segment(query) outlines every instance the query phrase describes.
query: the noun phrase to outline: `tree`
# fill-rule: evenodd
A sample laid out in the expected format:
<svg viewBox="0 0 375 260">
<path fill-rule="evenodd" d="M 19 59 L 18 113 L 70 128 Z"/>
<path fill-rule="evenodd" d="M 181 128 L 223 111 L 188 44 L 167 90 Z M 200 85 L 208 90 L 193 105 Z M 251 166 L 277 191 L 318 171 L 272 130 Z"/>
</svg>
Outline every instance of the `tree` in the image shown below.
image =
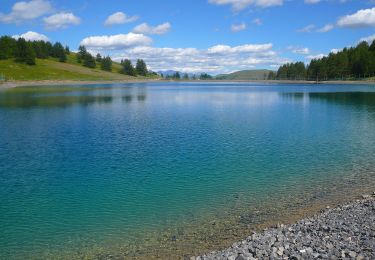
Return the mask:
<svg viewBox="0 0 375 260">
<path fill-rule="evenodd" d="M 181 79 L 180 73 L 178 71 L 174 73 L 173 78 L 177 80 Z"/>
<path fill-rule="evenodd" d="M 374 52 L 375 52 L 375 41 L 374 39 L 369 47 L 369 51 Z"/>
<path fill-rule="evenodd" d="M 60 62 L 65 62 L 67 60 L 65 48 L 63 46 L 60 42 L 57 42 L 53 45 L 52 50 L 53 54 L 52 56 L 59 59 Z"/>
<path fill-rule="evenodd" d="M 0 60 L 4 59 L 8 59 L 14 57 L 16 49 L 17 42 L 14 38 L 7 36 L 4 36 L 0 37 Z"/>
<path fill-rule="evenodd" d="M 91 68 L 95 68 L 96 66 L 95 58 L 89 53 L 86 53 L 85 57 L 84 55 L 83 66 Z"/>
<path fill-rule="evenodd" d="M 135 70 L 133 66 L 131 61 L 128 59 L 126 59 L 121 61 L 122 68 L 120 72 L 123 74 L 131 76 L 135 76 Z"/>
<path fill-rule="evenodd" d="M 136 63 L 136 74 L 142 76 L 147 76 L 148 71 L 147 68 L 146 64 L 142 59 L 138 59 Z"/>
<path fill-rule="evenodd" d="M 70 51 L 69 46 L 65 46 L 65 52 L 68 56 L 70 53 Z"/>
<path fill-rule="evenodd" d="M 212 76 L 206 73 L 202 73 L 200 76 L 200 80 L 208 80 L 212 79 Z"/>
<path fill-rule="evenodd" d="M 96 56 L 96 62 L 101 62 L 102 60 L 102 56 L 98 53 Z"/>
<path fill-rule="evenodd" d="M 268 80 L 275 80 L 277 75 L 276 74 L 274 71 L 270 71 L 268 75 Z"/>
<path fill-rule="evenodd" d="M 184 73 L 183 79 L 186 80 L 190 79 L 189 78 L 189 75 L 186 73 Z"/>
<path fill-rule="evenodd" d="M 101 69 L 105 71 L 112 71 L 112 61 L 110 57 L 108 56 L 106 57 L 104 57 L 101 62 Z"/>
<path fill-rule="evenodd" d="M 85 46 L 80 45 L 78 49 L 78 52 L 76 56 L 77 60 L 78 63 L 82 63 L 82 62 L 85 58 L 88 53 Z"/>
<path fill-rule="evenodd" d="M 20 37 L 17 41 L 17 43 L 15 53 L 15 58 L 16 62 L 20 62 L 25 63 L 28 65 L 34 65 L 36 64 L 35 59 L 36 57 L 34 49 L 33 50 L 31 42 L 27 42 L 25 39 L 21 38 Z"/>
</svg>

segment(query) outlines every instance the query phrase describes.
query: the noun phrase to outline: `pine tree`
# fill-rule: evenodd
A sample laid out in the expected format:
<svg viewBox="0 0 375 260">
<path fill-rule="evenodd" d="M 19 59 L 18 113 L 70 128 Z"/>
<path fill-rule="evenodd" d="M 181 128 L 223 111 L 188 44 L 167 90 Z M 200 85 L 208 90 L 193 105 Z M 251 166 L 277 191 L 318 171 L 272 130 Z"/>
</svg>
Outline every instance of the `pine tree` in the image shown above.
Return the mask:
<svg viewBox="0 0 375 260">
<path fill-rule="evenodd" d="M 101 69 L 105 71 L 112 71 L 112 61 L 110 57 L 108 56 L 106 57 L 104 57 L 101 62 Z"/>
<path fill-rule="evenodd" d="M 121 61 L 122 68 L 120 72 L 126 75 L 133 76 L 137 75 L 135 74 L 135 70 L 130 60 L 128 59 L 124 59 L 126 60 Z"/>
<path fill-rule="evenodd" d="M 16 50 L 15 53 L 15 57 L 17 62 L 23 62 L 29 65 L 34 65 L 36 64 L 35 59 L 36 57 L 35 52 L 33 48 L 31 43 L 22 38 L 19 38 L 17 42 Z"/>
<path fill-rule="evenodd" d="M 4 59 L 8 59 L 14 57 L 16 49 L 17 41 L 11 37 L 7 36 L 4 36 L 0 37 L 0 60 Z"/>
<path fill-rule="evenodd" d="M 89 53 L 86 53 L 85 57 L 84 55 L 83 66 L 91 68 L 95 68 L 96 66 L 95 58 Z"/>
<path fill-rule="evenodd" d="M 96 62 L 100 62 L 98 63 L 102 62 L 102 56 L 98 53 L 96 56 Z"/>
<path fill-rule="evenodd" d="M 136 74 L 142 76 L 147 76 L 148 71 L 147 68 L 146 64 L 142 59 L 138 59 L 136 63 Z"/>
<path fill-rule="evenodd" d="M 79 50 L 76 56 L 77 60 L 78 63 L 82 63 L 82 62 L 85 58 L 88 53 L 85 46 L 80 45 L 78 49 Z"/>
</svg>

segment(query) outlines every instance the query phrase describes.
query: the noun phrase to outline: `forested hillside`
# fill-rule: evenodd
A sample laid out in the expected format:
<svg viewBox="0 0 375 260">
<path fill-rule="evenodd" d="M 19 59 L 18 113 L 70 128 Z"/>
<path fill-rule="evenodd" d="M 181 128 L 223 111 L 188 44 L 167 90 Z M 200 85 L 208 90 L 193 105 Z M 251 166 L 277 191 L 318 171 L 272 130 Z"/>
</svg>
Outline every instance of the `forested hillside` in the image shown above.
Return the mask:
<svg viewBox="0 0 375 260">
<path fill-rule="evenodd" d="M 289 63 L 280 67 L 276 74 L 270 74 L 269 79 L 306 80 L 313 80 L 317 81 L 328 80 L 338 80 L 361 79 L 370 78 L 375 76 L 375 42 L 374 40 L 370 46 L 367 42 L 363 41 L 355 47 L 345 48 L 343 50 L 336 53 L 331 53 L 327 56 L 320 59 L 313 59 L 306 67 L 303 62 Z"/>
</svg>

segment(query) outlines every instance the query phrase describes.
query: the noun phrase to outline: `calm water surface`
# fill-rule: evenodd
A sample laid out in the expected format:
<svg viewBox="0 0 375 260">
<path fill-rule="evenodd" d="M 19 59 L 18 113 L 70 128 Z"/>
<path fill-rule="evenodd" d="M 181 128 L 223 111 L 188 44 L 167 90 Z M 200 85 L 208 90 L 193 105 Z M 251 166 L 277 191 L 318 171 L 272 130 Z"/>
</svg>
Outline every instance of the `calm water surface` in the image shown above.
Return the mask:
<svg viewBox="0 0 375 260">
<path fill-rule="evenodd" d="M 268 85 L 237 83 L 141 83 L 140 84 L 45 87 L 26 87 L 0 91 L 0 259 L 49 258 L 99 257 L 108 254 L 127 257 L 155 255 L 161 257 L 189 255 L 228 245 L 246 234 L 258 224 L 285 220 L 314 205 L 344 201 L 375 187 L 375 85 Z"/>
</svg>

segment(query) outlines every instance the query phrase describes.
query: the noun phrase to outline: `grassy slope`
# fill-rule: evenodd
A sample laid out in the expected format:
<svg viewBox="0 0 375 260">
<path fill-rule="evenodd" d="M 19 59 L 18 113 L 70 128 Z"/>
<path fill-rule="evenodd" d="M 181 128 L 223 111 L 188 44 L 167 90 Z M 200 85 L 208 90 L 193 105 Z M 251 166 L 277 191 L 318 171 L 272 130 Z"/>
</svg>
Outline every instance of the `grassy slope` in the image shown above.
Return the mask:
<svg viewBox="0 0 375 260">
<path fill-rule="evenodd" d="M 239 71 L 232 73 L 228 74 L 224 74 L 216 76 L 216 79 L 229 80 L 262 80 L 267 79 L 267 77 L 270 71 L 268 70 L 242 70 L 244 71 Z M 266 79 L 265 77 L 266 74 Z"/>
<path fill-rule="evenodd" d="M 113 72 L 108 72 L 100 70 L 100 64 L 97 64 L 97 68 L 93 69 L 87 68 L 78 63 L 77 62 L 74 54 L 70 54 L 66 63 L 62 63 L 52 58 L 43 60 L 37 58 L 35 66 L 30 66 L 23 64 L 14 62 L 13 60 L 0 60 L 0 77 L 4 75 L 7 80 L 80 80 L 84 81 L 97 80 L 127 80 L 142 79 L 142 77 L 137 77 L 137 78 L 120 74 L 118 72 L 120 68 L 120 64 L 116 63 L 113 63 Z"/>
</svg>

